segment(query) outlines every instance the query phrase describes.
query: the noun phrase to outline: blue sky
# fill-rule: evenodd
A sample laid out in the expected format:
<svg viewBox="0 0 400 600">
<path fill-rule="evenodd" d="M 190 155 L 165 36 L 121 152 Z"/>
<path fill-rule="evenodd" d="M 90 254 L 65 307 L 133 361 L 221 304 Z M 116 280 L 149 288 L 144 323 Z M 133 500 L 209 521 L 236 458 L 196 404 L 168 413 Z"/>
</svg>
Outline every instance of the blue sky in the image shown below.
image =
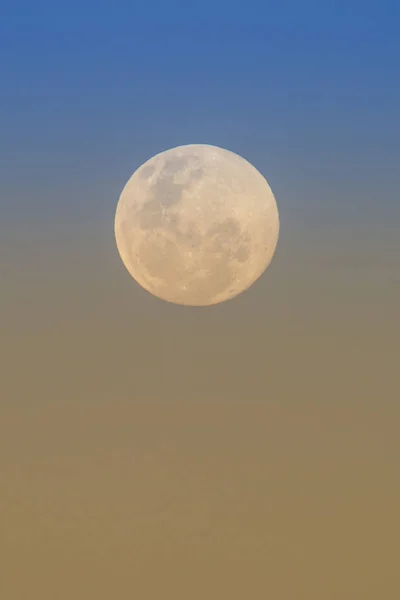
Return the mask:
<svg viewBox="0 0 400 600">
<path fill-rule="evenodd" d="M 342 196 L 346 189 L 357 207 L 363 202 L 376 206 L 375 198 L 384 185 L 383 203 L 388 210 L 387 218 L 393 218 L 397 180 L 400 88 L 398 69 L 400 63 L 399 10 L 396 1 L 370 2 L 353 1 L 305 2 L 293 1 L 254 3 L 235 2 L 199 3 L 169 2 L 25 2 L 2 4 L 0 24 L 2 95 L 0 154 L 2 158 L 2 182 L 0 192 L 11 214 L 23 208 L 25 215 L 56 214 L 108 215 L 114 207 L 115 196 L 132 171 L 152 154 L 181 143 L 205 142 L 223 146 L 243 154 L 266 175 L 275 190 L 288 199 L 288 207 L 295 215 L 326 206 L 330 216 L 335 217 L 327 189 Z M 349 201 L 343 200 L 344 219 Z"/>
</svg>

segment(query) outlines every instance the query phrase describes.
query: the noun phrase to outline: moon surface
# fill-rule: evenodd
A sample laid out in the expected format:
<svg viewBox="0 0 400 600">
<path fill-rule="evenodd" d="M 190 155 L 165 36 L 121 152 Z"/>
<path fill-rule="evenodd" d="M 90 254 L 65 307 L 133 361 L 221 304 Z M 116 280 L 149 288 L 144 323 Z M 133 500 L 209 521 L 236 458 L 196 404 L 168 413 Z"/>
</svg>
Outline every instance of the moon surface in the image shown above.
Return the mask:
<svg viewBox="0 0 400 600">
<path fill-rule="evenodd" d="M 198 306 L 214 305 L 232 298 L 249 288 L 267 268 L 273 258 L 279 235 L 279 216 L 276 201 L 268 183 L 258 170 L 242 157 L 230 151 L 211 145 L 196 144 L 177 147 L 155 155 L 135 171 L 121 193 L 115 216 L 115 234 L 118 251 L 125 266 L 134 279 L 146 290 L 157 297 L 176 304 Z"/>
</svg>

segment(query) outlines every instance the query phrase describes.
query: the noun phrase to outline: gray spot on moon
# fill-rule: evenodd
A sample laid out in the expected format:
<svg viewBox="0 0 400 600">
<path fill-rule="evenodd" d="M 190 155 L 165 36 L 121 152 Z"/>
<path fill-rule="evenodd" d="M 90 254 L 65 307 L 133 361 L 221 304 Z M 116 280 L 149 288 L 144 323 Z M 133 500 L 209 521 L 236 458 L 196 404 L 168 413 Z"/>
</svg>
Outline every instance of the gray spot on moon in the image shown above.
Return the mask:
<svg viewBox="0 0 400 600">
<path fill-rule="evenodd" d="M 146 165 L 142 167 L 141 166 L 140 173 L 141 177 L 145 179 L 148 179 L 154 173 L 156 169 L 154 165 Z"/>
<path fill-rule="evenodd" d="M 246 262 L 248 259 L 250 254 L 249 249 L 242 245 L 234 255 L 237 260 L 242 263 Z"/>
<path fill-rule="evenodd" d="M 195 182 L 201 179 L 204 175 L 204 169 L 200 168 L 196 168 L 190 171 L 190 180 L 191 182 Z"/>
<path fill-rule="evenodd" d="M 159 178 L 152 188 L 153 198 L 160 203 L 161 206 L 167 208 L 181 201 L 184 188 L 183 184 L 178 184 L 174 183 L 171 179 L 167 178 Z"/>
<path fill-rule="evenodd" d="M 208 299 L 210 299 L 210 290 L 212 290 L 212 294 L 215 295 L 222 293 L 230 286 L 234 279 L 234 275 L 230 266 L 223 257 L 219 261 L 212 258 L 205 262 L 205 265 L 207 285 L 203 289 L 208 292 Z"/>
<path fill-rule="evenodd" d="M 179 219 L 176 214 L 172 215 L 168 215 L 168 209 L 177 204 L 182 200 L 182 195 L 187 186 L 181 183 L 174 182 L 174 176 L 170 173 L 175 173 L 183 170 L 187 165 L 187 160 L 176 158 L 167 161 L 168 172 L 163 170 L 151 187 L 149 191 L 149 196 L 139 214 L 140 226 L 143 230 L 161 226 L 165 220 L 169 227 L 176 230 L 179 224 Z M 199 168 L 189 172 L 190 181 L 195 181 L 201 178 L 203 174 L 203 170 Z M 145 167 L 148 177 L 155 171 L 155 167 L 149 165 Z"/>
<path fill-rule="evenodd" d="M 182 192 L 184 186 L 174 183 L 172 176 L 163 170 L 149 189 L 147 197 L 141 209 L 138 214 L 140 229 L 147 230 L 163 226 L 165 214 L 165 210 L 177 203 L 181 200 Z M 155 164 L 146 164 L 139 169 L 140 176 L 145 180 L 149 180 L 156 170 Z M 183 165 L 182 161 L 178 161 L 176 158 L 168 162 L 177 169 L 180 169 Z"/>
<path fill-rule="evenodd" d="M 145 239 L 140 246 L 139 251 L 139 256 L 142 263 L 151 277 L 155 277 L 161 279 L 168 285 L 181 280 L 185 273 L 185 267 L 182 255 L 178 246 L 171 241 L 161 237 L 157 241 Z"/>
<path fill-rule="evenodd" d="M 151 200 L 145 206 L 139 213 L 139 223 L 142 230 L 150 229 L 160 227 L 162 226 L 163 218 L 162 212 L 159 205 L 157 201 Z"/>
<path fill-rule="evenodd" d="M 232 218 L 228 218 L 220 223 L 216 223 L 211 226 L 207 233 L 208 236 L 216 239 L 221 244 L 225 242 L 229 243 L 240 234 L 240 225 Z"/>
<path fill-rule="evenodd" d="M 215 224 L 208 230 L 207 237 L 211 239 L 210 249 L 217 255 L 221 255 L 225 256 L 225 261 L 228 261 L 234 258 L 243 264 L 250 257 L 250 253 L 245 242 L 246 235 L 241 235 L 240 225 L 234 218 L 228 218 L 226 221 Z"/>
<path fill-rule="evenodd" d="M 188 164 L 188 157 L 170 157 L 166 159 L 163 171 L 168 174 L 173 174 L 178 173 L 186 168 Z"/>
<path fill-rule="evenodd" d="M 163 224 L 164 212 L 167 211 L 172 206 L 180 202 L 184 186 L 175 183 L 168 179 L 159 178 L 151 189 L 149 199 L 146 201 L 139 214 L 140 226 L 143 229 L 149 229 L 153 227 L 159 227 Z"/>
</svg>

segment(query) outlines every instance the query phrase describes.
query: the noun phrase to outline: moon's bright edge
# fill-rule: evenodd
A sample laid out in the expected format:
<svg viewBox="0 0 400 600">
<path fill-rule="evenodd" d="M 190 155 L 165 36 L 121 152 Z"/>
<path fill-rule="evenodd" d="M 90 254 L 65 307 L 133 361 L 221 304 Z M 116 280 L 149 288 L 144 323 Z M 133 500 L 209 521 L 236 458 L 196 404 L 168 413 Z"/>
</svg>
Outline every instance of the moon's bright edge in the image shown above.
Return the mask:
<svg viewBox="0 0 400 600">
<path fill-rule="evenodd" d="M 233 152 L 214 146 L 198 144 L 175 147 L 152 157 L 134 172 L 121 193 L 115 216 L 115 234 L 118 251 L 125 266 L 134 279 L 151 294 L 172 303 L 196 306 L 213 305 L 233 298 L 251 286 L 270 264 L 276 248 L 279 234 L 279 217 L 277 205 L 269 184 L 259 171 L 243 158 Z"/>
</svg>

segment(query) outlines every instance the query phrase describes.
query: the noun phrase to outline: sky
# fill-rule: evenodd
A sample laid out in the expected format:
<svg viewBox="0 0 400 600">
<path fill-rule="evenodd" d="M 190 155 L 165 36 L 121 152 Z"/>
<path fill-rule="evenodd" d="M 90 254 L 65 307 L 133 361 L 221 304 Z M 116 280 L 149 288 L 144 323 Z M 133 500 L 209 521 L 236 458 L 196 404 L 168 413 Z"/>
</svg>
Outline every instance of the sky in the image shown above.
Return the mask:
<svg viewBox="0 0 400 600">
<path fill-rule="evenodd" d="M 317 600 L 399 598 L 398 572 L 400 483 L 399 402 L 400 209 L 398 168 L 400 156 L 399 4 L 394 1 L 167 2 L 6 2 L 0 7 L 0 329 L 0 593 L 6 600 L 77 600 L 139 597 L 143 599 L 260 598 Z M 276 254 L 265 274 L 246 292 L 219 307 L 197 308 L 173 306 L 144 292 L 127 273 L 116 251 L 113 221 L 119 194 L 134 170 L 154 154 L 187 143 L 207 143 L 227 148 L 245 157 L 268 179 L 277 201 L 282 226 Z"/>
</svg>

